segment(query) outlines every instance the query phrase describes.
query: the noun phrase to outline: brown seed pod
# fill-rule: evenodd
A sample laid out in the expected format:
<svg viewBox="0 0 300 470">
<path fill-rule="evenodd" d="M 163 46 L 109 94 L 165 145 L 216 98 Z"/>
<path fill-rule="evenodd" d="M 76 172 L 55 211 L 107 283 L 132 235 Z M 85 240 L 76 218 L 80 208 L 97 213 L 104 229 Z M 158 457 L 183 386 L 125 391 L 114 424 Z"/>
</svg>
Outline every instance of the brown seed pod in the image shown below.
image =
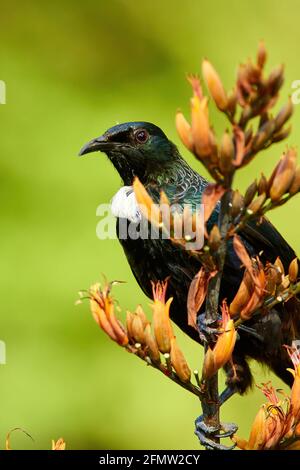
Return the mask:
<svg viewBox="0 0 300 470">
<path fill-rule="evenodd" d="M 270 196 L 272 201 L 275 202 L 279 201 L 284 194 L 288 191 L 291 185 L 295 175 L 296 165 L 296 151 L 293 149 L 289 149 L 286 154 L 282 156 L 275 170 L 273 180 L 270 189 Z"/>
<path fill-rule="evenodd" d="M 289 279 L 291 283 L 295 283 L 297 281 L 298 275 L 299 266 L 298 263 L 298 259 L 296 258 L 290 263 L 289 268 Z"/>
<path fill-rule="evenodd" d="M 288 100 L 288 101 L 281 109 L 275 118 L 275 127 L 276 131 L 281 129 L 291 116 L 293 112 L 293 106 L 292 101 L 290 96 Z"/>
<path fill-rule="evenodd" d="M 248 207 L 247 210 L 252 212 L 254 214 L 258 212 L 263 206 L 265 201 L 266 201 L 266 195 L 267 194 L 263 193 L 252 201 Z"/>
<path fill-rule="evenodd" d="M 264 42 L 262 40 L 259 44 L 257 55 L 257 64 L 260 69 L 263 69 L 264 66 L 267 58 L 267 54 Z"/>
<path fill-rule="evenodd" d="M 258 131 L 258 133 L 254 136 L 252 144 L 252 149 L 256 152 L 264 147 L 264 146 L 270 139 L 275 129 L 275 123 L 274 119 L 271 119 L 266 122 L 263 125 Z"/>
<path fill-rule="evenodd" d="M 278 92 L 282 85 L 284 80 L 284 65 L 280 65 L 278 66 L 272 70 L 268 80 L 268 85 L 270 92 L 271 96 L 275 96 Z"/>
<path fill-rule="evenodd" d="M 289 189 L 289 194 L 292 195 L 293 195 L 299 192 L 300 188 L 300 167 L 297 167 L 296 170 L 292 183 Z"/>
<path fill-rule="evenodd" d="M 264 174 L 261 174 L 261 177 L 258 183 L 258 195 L 260 195 L 267 192 L 268 187 L 268 183 L 267 179 Z"/>
<path fill-rule="evenodd" d="M 250 185 L 247 189 L 244 198 L 244 202 L 246 207 L 250 204 L 254 197 L 257 191 L 257 181 L 255 180 L 254 182 L 250 184 Z"/>
<path fill-rule="evenodd" d="M 237 190 L 233 192 L 231 205 L 231 215 L 234 219 L 238 214 L 240 214 L 244 207 L 244 199 L 243 197 L 238 190 Z"/>
<path fill-rule="evenodd" d="M 279 142 L 287 138 L 291 132 L 292 126 L 290 125 L 286 127 L 281 129 L 281 130 L 273 134 L 272 138 L 272 142 L 274 143 Z"/>
<path fill-rule="evenodd" d="M 209 234 L 209 236 L 208 243 L 212 251 L 216 251 L 219 247 L 221 242 L 221 235 L 219 229 L 217 225 L 214 225 Z"/>
<path fill-rule="evenodd" d="M 223 135 L 221 143 L 220 154 L 220 162 L 219 160 L 220 169 L 224 175 L 231 171 L 233 167 L 234 147 L 232 139 L 228 131 L 226 131 Z"/>
</svg>

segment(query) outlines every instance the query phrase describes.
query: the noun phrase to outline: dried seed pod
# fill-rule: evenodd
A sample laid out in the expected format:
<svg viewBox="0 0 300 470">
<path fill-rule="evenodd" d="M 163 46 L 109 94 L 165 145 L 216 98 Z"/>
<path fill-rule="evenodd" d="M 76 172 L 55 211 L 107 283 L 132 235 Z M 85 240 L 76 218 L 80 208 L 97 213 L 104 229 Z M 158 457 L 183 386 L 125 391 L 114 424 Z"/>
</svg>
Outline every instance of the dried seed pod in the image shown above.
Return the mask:
<svg viewBox="0 0 300 470">
<path fill-rule="evenodd" d="M 281 277 L 282 275 L 282 278 L 285 274 L 285 272 L 283 264 L 280 258 L 281 257 L 277 257 L 274 263 L 274 265 L 277 269 Z"/>
<path fill-rule="evenodd" d="M 214 225 L 209 234 L 209 236 L 208 243 L 212 251 L 216 251 L 219 247 L 221 243 L 221 235 L 219 229 L 217 225 Z"/>
<path fill-rule="evenodd" d="M 237 94 L 236 89 L 235 89 L 230 92 L 229 93 L 228 95 L 227 110 L 232 117 L 235 115 L 236 108 L 237 102 Z"/>
<path fill-rule="evenodd" d="M 263 41 L 262 40 L 259 44 L 257 55 L 257 64 L 260 69 L 263 69 L 264 66 L 267 58 L 267 54 L 265 46 Z"/>
<path fill-rule="evenodd" d="M 159 363 L 160 361 L 160 355 L 157 343 L 153 335 L 152 336 L 151 327 L 148 323 L 144 331 L 145 337 L 145 342 L 148 349 L 148 353 L 151 360 L 155 363 Z"/>
<path fill-rule="evenodd" d="M 291 125 L 287 126 L 289 127 L 283 128 L 279 131 L 273 134 L 272 138 L 272 142 L 274 143 L 279 142 L 287 138 L 289 135 L 291 131 L 292 127 Z"/>
<path fill-rule="evenodd" d="M 212 65 L 207 59 L 202 62 L 202 72 L 208 88 L 218 108 L 223 111 L 226 110 L 228 102 L 227 96 L 224 87 L 220 78 L 216 71 Z"/>
<path fill-rule="evenodd" d="M 183 354 L 178 345 L 175 337 L 174 336 L 171 340 L 171 354 L 170 352 L 171 363 L 181 381 L 185 383 L 189 382 L 191 377 L 191 371 Z"/>
<path fill-rule="evenodd" d="M 267 194 L 263 193 L 252 201 L 246 210 L 254 214 L 258 212 L 263 206 L 266 200 L 266 195 Z"/>
<path fill-rule="evenodd" d="M 226 174 L 231 171 L 233 167 L 234 147 L 232 139 L 227 130 L 223 135 L 221 143 L 220 154 L 220 160 L 219 162 L 220 168 L 223 174 Z"/>
<path fill-rule="evenodd" d="M 244 199 L 245 206 L 248 206 L 250 204 L 254 197 L 257 191 L 257 181 L 255 180 L 254 182 L 250 184 L 250 185 L 247 189 L 245 194 Z"/>
<path fill-rule="evenodd" d="M 288 100 L 288 101 L 281 109 L 275 118 L 275 129 L 279 131 L 288 120 L 291 116 L 293 112 L 293 106 L 292 101 L 290 96 Z"/>
<path fill-rule="evenodd" d="M 272 201 L 275 202 L 279 201 L 284 194 L 288 191 L 292 183 L 293 179 L 295 175 L 296 165 L 296 151 L 293 149 L 289 149 L 286 154 L 282 156 L 275 170 L 274 176 L 272 175 L 273 180 L 270 189 L 270 196 Z"/>
<path fill-rule="evenodd" d="M 275 96 L 278 92 L 282 85 L 284 80 L 284 67 L 285 66 L 282 65 L 278 66 L 272 70 L 268 80 L 268 84 L 270 91 L 271 96 Z"/>
<path fill-rule="evenodd" d="M 177 110 L 176 117 L 176 126 L 177 132 L 181 140 L 186 147 L 191 151 L 193 151 L 193 142 L 192 135 L 191 126 L 185 118 L 182 112 L 178 111 Z"/>
<path fill-rule="evenodd" d="M 270 295 L 274 295 L 276 291 L 276 287 L 278 279 L 278 272 L 276 268 L 272 265 L 270 263 L 267 267 L 265 274 L 266 274 L 266 279 L 265 288 L 266 294 Z"/>
<path fill-rule="evenodd" d="M 272 135 L 275 129 L 275 123 L 274 119 L 269 119 L 258 131 L 258 133 L 254 136 L 252 144 L 252 149 L 256 152 L 264 147 L 264 145 L 268 142 Z"/>
<path fill-rule="evenodd" d="M 298 263 L 298 259 L 296 258 L 290 263 L 289 268 L 289 279 L 291 283 L 295 283 L 297 281 L 298 275 L 299 266 Z"/>
<path fill-rule="evenodd" d="M 249 126 L 247 130 L 245 132 L 245 146 L 247 146 L 251 140 L 253 135 L 253 127 L 251 126 Z"/>
<path fill-rule="evenodd" d="M 297 167 L 296 170 L 292 183 L 289 189 L 289 194 L 292 195 L 296 194 L 300 189 L 300 167 Z"/>
<path fill-rule="evenodd" d="M 268 183 L 267 179 L 264 174 L 261 174 L 261 177 L 258 183 L 258 188 L 257 193 L 258 191 L 258 195 L 260 195 L 267 192 L 268 188 Z"/>
<path fill-rule="evenodd" d="M 233 192 L 231 204 L 232 204 L 231 209 L 231 216 L 234 218 L 243 210 L 244 206 L 244 199 L 243 197 L 238 190 L 237 190 Z"/>
</svg>

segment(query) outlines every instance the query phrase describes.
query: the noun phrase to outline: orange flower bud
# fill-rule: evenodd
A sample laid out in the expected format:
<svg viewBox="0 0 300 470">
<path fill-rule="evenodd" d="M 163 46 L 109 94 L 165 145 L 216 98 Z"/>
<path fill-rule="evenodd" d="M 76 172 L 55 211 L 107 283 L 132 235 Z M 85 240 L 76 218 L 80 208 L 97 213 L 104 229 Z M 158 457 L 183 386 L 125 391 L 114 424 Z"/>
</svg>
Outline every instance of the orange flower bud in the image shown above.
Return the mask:
<svg viewBox="0 0 300 470">
<path fill-rule="evenodd" d="M 218 370 L 218 368 L 216 364 L 215 357 L 213 350 L 209 347 L 208 347 L 206 352 L 205 354 L 203 367 L 202 371 L 202 375 L 204 379 L 207 379 L 213 376 Z"/>
<path fill-rule="evenodd" d="M 202 72 L 208 88 L 210 93 L 212 96 L 218 108 L 223 111 L 226 110 L 228 103 L 228 99 L 224 87 L 220 78 L 216 71 L 212 65 L 209 61 L 205 59 L 202 63 Z"/>
<path fill-rule="evenodd" d="M 231 359 L 232 353 L 235 345 L 237 334 L 235 329 L 233 320 L 230 319 L 228 308 L 225 302 L 223 302 L 222 309 L 222 325 L 223 333 L 219 334 L 216 344 L 212 350 L 209 346 L 205 355 L 203 369 L 203 378 L 206 379 L 210 378 L 213 375 Z"/>
<path fill-rule="evenodd" d="M 194 144 L 194 148 L 196 153 L 199 157 L 206 157 L 211 154 L 212 149 L 210 133 L 209 119 L 208 112 L 208 104 L 206 96 L 202 100 L 195 94 L 191 100 L 192 108 L 192 136 Z"/>
<path fill-rule="evenodd" d="M 137 202 L 143 215 L 152 223 L 158 227 L 161 221 L 161 217 L 160 210 L 158 205 L 154 203 L 151 197 L 148 193 L 144 186 L 136 176 L 133 183 L 133 187 Z"/>
<path fill-rule="evenodd" d="M 125 330 L 115 316 L 114 311 L 114 304 L 112 299 L 109 293 L 110 286 L 106 285 L 102 291 L 100 288 L 100 284 L 99 283 L 92 285 L 89 291 L 90 301 L 90 305 L 91 311 L 95 320 L 103 331 L 113 340 L 125 347 L 128 343 L 128 338 Z"/>
<path fill-rule="evenodd" d="M 265 405 L 262 405 L 259 410 L 254 420 L 252 425 L 250 434 L 248 444 L 246 448 L 248 450 L 258 450 L 262 449 L 265 442 L 266 436 L 266 409 Z"/>
<path fill-rule="evenodd" d="M 66 448 L 66 444 L 63 438 L 61 438 L 56 441 L 52 440 L 52 450 L 65 450 Z"/>
<path fill-rule="evenodd" d="M 296 165 L 296 151 L 293 149 L 289 149 L 287 153 L 282 156 L 275 170 L 274 176 L 270 190 L 270 196 L 272 201 L 275 202 L 279 200 L 289 189 L 293 181 L 295 175 Z"/>
<path fill-rule="evenodd" d="M 243 279 L 237 292 L 232 302 L 231 303 L 229 308 L 231 317 L 233 317 L 240 314 L 240 313 L 244 306 L 248 304 L 249 301 L 253 291 L 253 285 L 251 277 L 248 271 L 245 271 Z"/>
<path fill-rule="evenodd" d="M 181 381 L 184 382 L 189 382 L 191 377 L 191 371 L 183 354 L 178 345 L 175 337 L 174 336 L 171 340 L 171 354 L 170 352 L 171 363 Z"/>
<path fill-rule="evenodd" d="M 164 354 L 170 352 L 171 348 L 171 339 L 174 336 L 169 316 L 169 312 L 171 301 L 172 303 L 173 298 L 169 298 L 167 302 L 165 302 L 165 298 L 167 283 L 157 283 L 155 287 L 153 284 L 153 292 L 154 302 L 152 306 L 153 312 L 153 319 L 154 333 L 157 344 L 160 352 Z"/>
<path fill-rule="evenodd" d="M 91 311 L 95 320 L 101 329 L 113 340 L 117 342 L 117 337 L 104 311 L 94 299 L 90 299 L 90 305 Z"/>
<path fill-rule="evenodd" d="M 193 151 L 193 142 L 192 135 L 191 126 L 185 118 L 182 112 L 181 111 L 177 111 L 176 116 L 176 126 L 177 132 L 182 142 L 188 150 Z"/>
</svg>

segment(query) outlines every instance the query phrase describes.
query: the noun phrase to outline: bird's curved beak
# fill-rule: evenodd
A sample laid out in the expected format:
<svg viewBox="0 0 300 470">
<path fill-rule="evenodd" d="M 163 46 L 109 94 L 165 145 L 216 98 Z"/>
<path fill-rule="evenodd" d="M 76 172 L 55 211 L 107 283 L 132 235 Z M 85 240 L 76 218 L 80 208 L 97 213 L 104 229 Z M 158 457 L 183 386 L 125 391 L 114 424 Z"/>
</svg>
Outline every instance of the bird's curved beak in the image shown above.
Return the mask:
<svg viewBox="0 0 300 470">
<path fill-rule="evenodd" d="M 79 153 L 79 156 L 82 156 L 86 154 L 98 151 L 103 152 L 107 152 L 107 151 L 115 149 L 119 144 L 108 139 L 110 138 L 105 134 L 101 136 L 92 140 L 86 144 L 82 147 Z"/>
</svg>

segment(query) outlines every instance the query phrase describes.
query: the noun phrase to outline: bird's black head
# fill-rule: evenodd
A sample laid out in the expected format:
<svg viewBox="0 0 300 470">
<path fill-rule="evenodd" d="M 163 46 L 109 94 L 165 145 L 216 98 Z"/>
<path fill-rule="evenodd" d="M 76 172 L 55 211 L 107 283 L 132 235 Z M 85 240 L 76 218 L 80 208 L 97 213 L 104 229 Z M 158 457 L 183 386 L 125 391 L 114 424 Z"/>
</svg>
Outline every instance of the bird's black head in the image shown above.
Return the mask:
<svg viewBox="0 0 300 470">
<path fill-rule="evenodd" d="M 81 150 L 79 156 L 92 152 L 98 151 L 106 153 L 109 158 L 117 170 L 126 185 L 131 185 L 134 178 L 136 175 L 144 184 L 153 179 L 157 181 L 171 166 L 173 162 L 179 157 L 176 147 L 166 136 L 161 129 L 153 124 L 146 122 L 130 122 L 117 125 L 108 130 L 101 136 L 87 143 Z"/>
</svg>

